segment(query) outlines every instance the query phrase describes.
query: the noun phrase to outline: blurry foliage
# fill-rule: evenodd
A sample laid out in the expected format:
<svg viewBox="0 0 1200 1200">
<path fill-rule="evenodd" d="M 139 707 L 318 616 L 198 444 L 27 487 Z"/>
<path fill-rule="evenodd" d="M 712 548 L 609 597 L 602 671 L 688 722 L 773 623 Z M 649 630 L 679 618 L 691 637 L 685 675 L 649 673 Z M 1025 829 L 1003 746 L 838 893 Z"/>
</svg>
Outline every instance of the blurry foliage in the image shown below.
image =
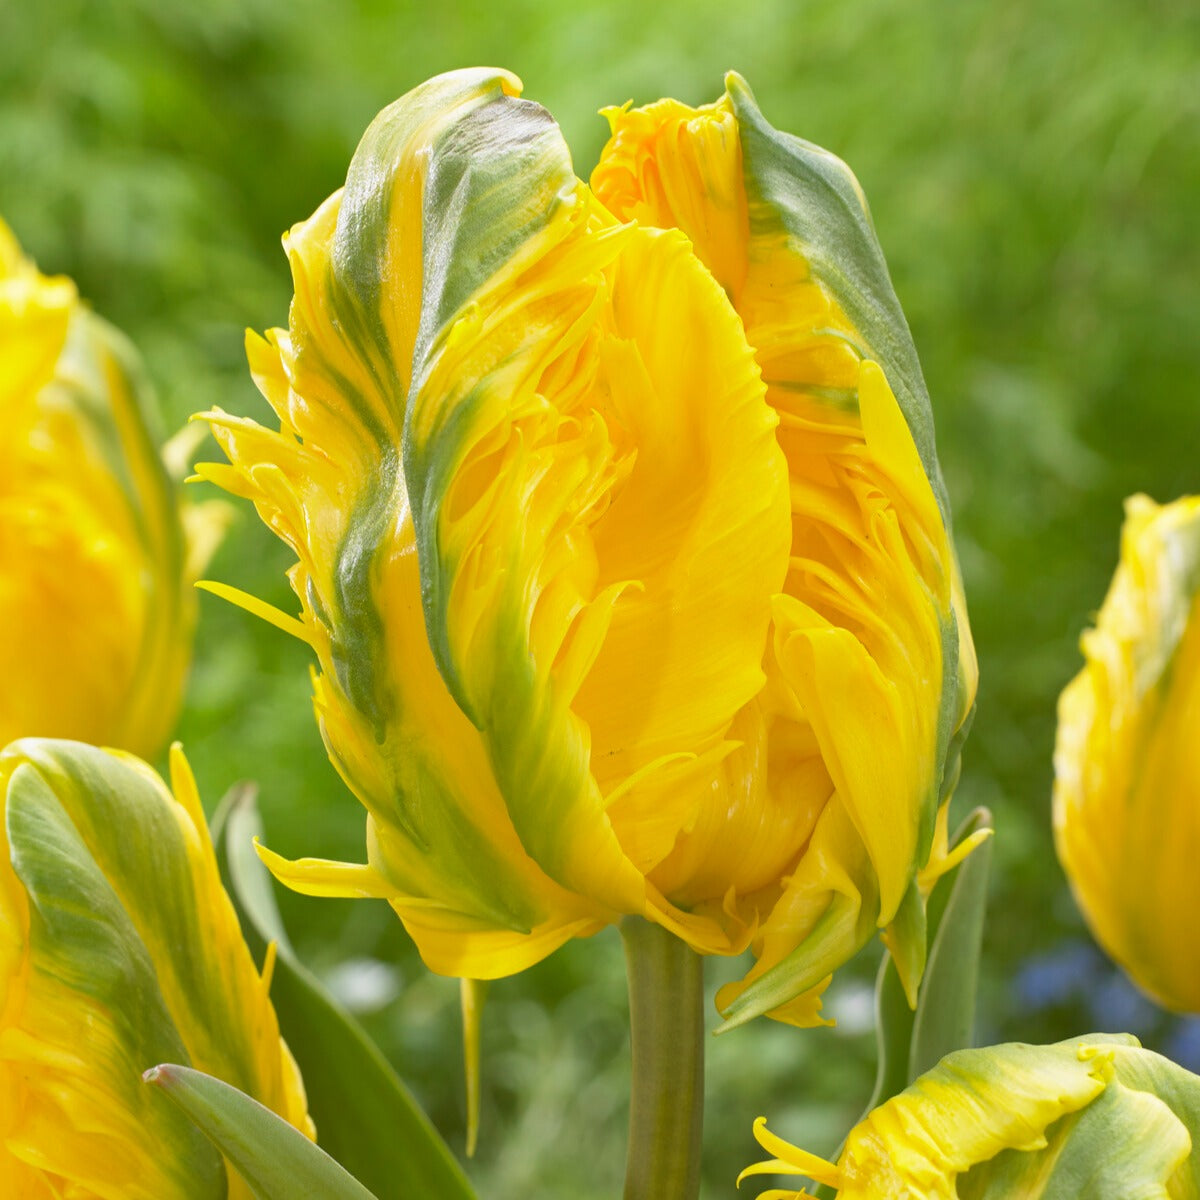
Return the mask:
<svg viewBox="0 0 1200 1200">
<path fill-rule="evenodd" d="M 1048 1042 L 1131 1012 L 1107 964 L 1089 958 L 1088 987 L 1045 989 L 1046 965 L 1090 951 L 1050 847 L 1048 803 L 1056 694 L 1079 665 L 1076 643 L 1115 566 L 1121 498 L 1142 489 L 1161 501 L 1200 488 L 1197 352 L 1200 341 L 1200 88 L 1200 8 L 1187 1 L 1062 0 L 1052 7 L 1030 1 L 768 0 L 742 7 L 706 0 L 547 6 L 543 0 L 443 0 L 435 5 L 364 0 L 41 0 L 0 4 L 0 211 L 45 270 L 70 273 L 97 309 L 126 330 L 146 354 L 170 426 L 211 405 L 265 415 L 244 367 L 241 330 L 285 323 L 290 284 L 277 238 L 341 183 L 356 140 L 377 110 L 428 75 L 465 64 L 507 65 L 561 121 L 585 178 L 605 136 L 601 104 L 671 95 L 696 103 L 716 98 L 727 66 L 745 73 L 770 121 L 840 153 L 859 173 L 920 351 L 933 400 L 983 676 L 959 804 L 991 806 L 998 826 L 996 880 L 985 949 L 982 1035 Z M 474 1174 L 482 1194 L 613 1196 L 622 1172 L 627 1042 L 619 942 L 608 932 L 492 989 L 486 1018 L 484 1132 Z M 325 759 L 308 704 L 305 648 L 208 596 L 181 734 L 210 805 L 237 777 L 257 778 L 270 842 L 280 852 L 362 856 L 362 818 Z M 843 1027 L 799 1033 L 761 1022 L 711 1043 L 705 1195 L 731 1195 L 733 1174 L 755 1156 L 749 1122 L 762 1111 L 791 1139 L 830 1151 L 870 1090 L 873 1047 L 860 1019 L 871 960 L 837 981 L 830 999 Z M 385 906 L 284 898 L 285 916 L 302 951 L 320 971 L 357 957 L 395 963 L 401 989 L 362 1016 L 455 1145 L 463 1138 L 456 985 L 427 975 Z M 292 609 L 284 551 L 247 512 L 209 573 Z M 1148 1046 L 1167 1052 L 1200 1044 L 1194 1025 L 1140 1016 Z M 713 963 L 712 982 L 733 975 L 728 963 Z"/>
</svg>

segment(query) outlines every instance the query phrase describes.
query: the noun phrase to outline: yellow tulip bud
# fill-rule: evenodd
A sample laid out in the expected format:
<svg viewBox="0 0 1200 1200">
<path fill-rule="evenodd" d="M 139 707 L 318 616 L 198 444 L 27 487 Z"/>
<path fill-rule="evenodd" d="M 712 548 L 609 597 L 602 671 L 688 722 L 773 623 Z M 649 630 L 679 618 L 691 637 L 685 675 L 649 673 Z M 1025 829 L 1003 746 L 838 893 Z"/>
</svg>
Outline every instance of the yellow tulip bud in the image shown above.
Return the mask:
<svg viewBox="0 0 1200 1200">
<path fill-rule="evenodd" d="M 755 969 L 720 998 L 733 1021 L 764 1012 L 802 1024 L 816 1021 L 826 976 L 881 928 L 913 989 L 924 961 L 924 894 L 946 862 L 944 809 L 975 687 L 975 666 L 948 533 L 925 386 L 855 181 L 838 160 L 770 129 L 735 76 L 721 105 L 677 122 L 656 165 L 622 172 L 662 114 L 621 112 L 590 190 L 576 176 L 558 128 L 508 74 L 479 69 L 437 77 L 383 111 L 361 141 L 345 186 L 285 238 L 296 288 L 288 328 L 248 342 L 252 374 L 281 421 L 278 433 L 221 412 L 209 417 L 231 463 L 202 473 L 247 499 L 299 558 L 291 574 L 300 620 L 239 599 L 309 643 L 318 657 L 315 703 L 331 759 L 369 812 L 367 865 L 266 859 L 281 881 L 312 894 L 386 896 L 435 970 L 479 979 L 511 973 L 626 913 L 645 915 L 707 954 L 757 950 Z M 634 194 L 645 178 L 658 180 L 674 207 Z"/>
<path fill-rule="evenodd" d="M 0 416 L 5 424 L 0 446 L 0 673 L 6 682 L 0 697 L 0 746 L 22 735 L 59 736 L 118 746 L 149 756 L 161 750 L 178 711 L 197 609 L 192 585 L 221 534 L 224 505 L 183 506 L 148 427 L 149 389 L 129 342 L 81 304 L 69 279 L 44 277 L 23 257 L 6 226 L 0 223 Z"/>
<path fill-rule="evenodd" d="M 952 1053 L 902 1092 L 873 1110 L 850 1132 L 835 1164 L 791 1145 L 766 1130 L 764 1117 L 755 1121 L 755 1137 L 773 1158 L 748 1167 L 738 1180 L 761 1174 L 802 1176 L 836 1189 L 837 1200 L 1048 1200 L 1052 1197 L 1122 1200 L 1135 1196 L 1192 1196 L 1200 1182 L 1200 1079 L 1123 1035 L 1094 1035 L 1048 1046 L 1009 1044 Z M 758 1200 L 803 1200 L 810 1192 L 770 1188 Z"/>
<path fill-rule="evenodd" d="M 177 746 L 171 756 L 172 793 L 151 769 L 132 756 L 73 743 L 27 738 L 0 752 L 0 851 L 0 1194 L 37 1200 L 68 1196 L 81 1200 L 250 1200 L 254 1193 L 166 1098 L 142 1083 L 142 1072 L 163 1062 L 192 1066 L 232 1084 L 313 1137 L 300 1075 L 280 1035 L 268 994 L 271 960 L 260 977 L 223 888 L 192 776 Z"/>
<path fill-rule="evenodd" d="M 1160 507 L 1142 495 L 1127 501 L 1119 564 L 1094 627 L 1082 636 L 1085 669 L 1066 687 L 1059 701 L 1053 813 L 1056 849 L 1082 911 L 1100 945 L 1140 986 L 1168 1008 L 1200 1013 L 1200 888 L 1196 873 L 1200 838 L 1200 498 L 1188 497 Z"/>
</svg>

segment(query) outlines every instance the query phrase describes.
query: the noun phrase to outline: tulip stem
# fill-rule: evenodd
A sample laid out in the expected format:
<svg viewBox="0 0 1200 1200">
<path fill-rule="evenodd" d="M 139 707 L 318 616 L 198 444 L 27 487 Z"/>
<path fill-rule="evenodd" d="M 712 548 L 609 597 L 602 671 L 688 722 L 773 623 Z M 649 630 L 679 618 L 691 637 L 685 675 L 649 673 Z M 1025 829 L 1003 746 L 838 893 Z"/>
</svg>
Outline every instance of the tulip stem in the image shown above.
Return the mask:
<svg viewBox="0 0 1200 1200">
<path fill-rule="evenodd" d="M 629 1143 L 624 1200 L 695 1200 L 699 1192 L 704 1080 L 703 959 L 676 936 L 640 917 L 628 916 L 620 924 L 627 962 L 632 1048 L 632 1080 Z"/>
</svg>

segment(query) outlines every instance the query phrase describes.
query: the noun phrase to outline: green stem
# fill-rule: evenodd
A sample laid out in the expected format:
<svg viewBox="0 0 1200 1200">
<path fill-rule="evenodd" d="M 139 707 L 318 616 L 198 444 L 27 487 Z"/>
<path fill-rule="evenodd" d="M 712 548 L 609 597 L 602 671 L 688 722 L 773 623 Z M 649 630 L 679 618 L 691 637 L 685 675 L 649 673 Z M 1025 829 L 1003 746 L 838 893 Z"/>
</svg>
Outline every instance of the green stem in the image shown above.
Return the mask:
<svg viewBox="0 0 1200 1200">
<path fill-rule="evenodd" d="M 699 1191 L 704 1079 L 703 1054 L 703 959 L 667 930 L 632 915 L 621 922 L 628 974 L 632 1052 L 632 1082 L 629 1143 L 624 1200 L 696 1200 Z"/>
</svg>

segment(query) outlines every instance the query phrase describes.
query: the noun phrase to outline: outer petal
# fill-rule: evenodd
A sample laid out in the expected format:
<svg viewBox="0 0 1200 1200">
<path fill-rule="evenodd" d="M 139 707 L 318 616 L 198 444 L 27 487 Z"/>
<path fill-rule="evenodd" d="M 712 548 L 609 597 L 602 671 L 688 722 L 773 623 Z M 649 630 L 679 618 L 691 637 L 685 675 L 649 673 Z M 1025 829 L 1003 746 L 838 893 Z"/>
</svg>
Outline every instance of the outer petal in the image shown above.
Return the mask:
<svg viewBox="0 0 1200 1200">
<path fill-rule="evenodd" d="M 1160 508 L 1141 495 L 1128 500 L 1119 565 L 1094 627 L 1081 639 L 1086 666 L 1061 695 L 1055 761 L 1054 826 L 1057 851 L 1078 901 L 1101 945 L 1141 986 L 1170 1008 L 1200 1012 L 1200 966 L 1194 954 L 1180 951 L 1200 940 L 1200 907 L 1195 868 L 1200 851 L 1200 746 L 1194 733 L 1200 716 L 1200 498 L 1186 498 Z"/>
<path fill-rule="evenodd" d="M 289 332 L 248 340 L 252 371 L 282 421 L 279 434 L 217 414 L 212 423 L 234 466 L 200 468 L 224 486 L 254 499 L 263 518 L 299 555 L 291 579 L 304 607 L 304 628 L 321 664 L 314 700 L 331 758 L 369 812 L 369 861 L 430 964 L 443 971 L 482 977 L 515 971 L 529 962 L 526 944 L 537 944 L 539 958 L 574 933 L 595 930 L 608 911 L 563 891 L 531 859 L 517 836 L 489 762 L 487 743 L 444 682 L 427 630 L 422 597 L 437 585 L 424 582 L 400 447 L 416 354 L 439 333 L 438 305 L 454 289 L 435 234 L 438 221 L 449 220 L 451 244 L 457 235 L 449 206 L 462 205 L 470 181 L 456 194 L 452 162 L 474 138 L 496 136 L 496 116 L 516 104 L 520 136 L 511 147 L 510 168 L 526 161 L 536 177 L 546 139 L 541 109 L 512 100 L 516 80 L 496 71 L 457 72 L 426 84 L 382 114 L 363 140 L 346 187 L 286 239 L 296 287 Z M 491 254 L 520 247 L 522 223 L 546 221 L 546 206 L 562 184 L 562 171 L 551 154 L 542 205 L 505 205 L 492 250 L 481 247 L 475 269 Z M 288 872 L 294 886 L 306 873 L 315 887 L 328 887 L 328 869 L 314 865 Z M 568 196 L 550 220 L 560 237 L 568 228 Z"/>
<path fill-rule="evenodd" d="M 140 761 L 73 743 L 29 740 L 15 744 L 0 756 L 12 867 L 4 866 L 0 998 L 0 1132 L 6 1168 L 19 1180 L 41 1179 L 86 1197 L 250 1196 L 236 1177 L 227 1184 L 220 1162 L 191 1127 L 141 1084 L 141 1072 L 161 1060 L 189 1062 L 245 1090 L 311 1136 L 302 1084 L 279 1034 L 273 1011 L 223 890 L 193 784 L 181 755 L 173 757 L 176 799 Z"/>
<path fill-rule="evenodd" d="M 742 1019 L 787 993 L 787 972 L 797 986 L 856 951 L 871 924 L 894 925 L 888 935 L 910 992 L 914 992 L 924 961 L 923 906 L 917 875 L 933 853 L 934 815 L 957 774 L 958 743 L 974 701 L 976 666 L 950 542 L 927 397 L 915 353 L 856 181 L 844 164 L 816 147 L 779 133 L 766 124 L 741 80 L 731 75 L 724 99 L 696 110 L 667 100 L 640 110 L 609 110 L 613 135 L 591 180 L 598 197 L 619 217 L 683 230 L 736 305 L 758 359 L 791 473 L 792 566 L 775 609 L 772 650 L 764 660 L 768 689 L 735 723 L 750 732 L 756 758 L 742 753 L 718 774 L 710 819 L 703 814 L 655 879 L 669 895 L 696 896 L 699 880 L 725 871 L 740 895 L 726 898 L 747 925 L 759 926 L 759 960 L 749 979 L 773 976 L 756 997 L 733 985 L 721 995 L 725 1007 L 741 994 Z M 846 854 L 820 901 L 812 872 L 795 868 L 807 855 L 828 862 L 817 816 L 836 796 L 856 835 L 836 840 Z M 779 1017 L 810 1021 L 816 1012 L 811 995 Z M 762 881 L 780 876 L 791 881 L 772 893 Z M 842 929 L 840 949 L 832 950 L 830 930 Z M 754 779 L 750 803 L 739 781 Z"/>
</svg>

